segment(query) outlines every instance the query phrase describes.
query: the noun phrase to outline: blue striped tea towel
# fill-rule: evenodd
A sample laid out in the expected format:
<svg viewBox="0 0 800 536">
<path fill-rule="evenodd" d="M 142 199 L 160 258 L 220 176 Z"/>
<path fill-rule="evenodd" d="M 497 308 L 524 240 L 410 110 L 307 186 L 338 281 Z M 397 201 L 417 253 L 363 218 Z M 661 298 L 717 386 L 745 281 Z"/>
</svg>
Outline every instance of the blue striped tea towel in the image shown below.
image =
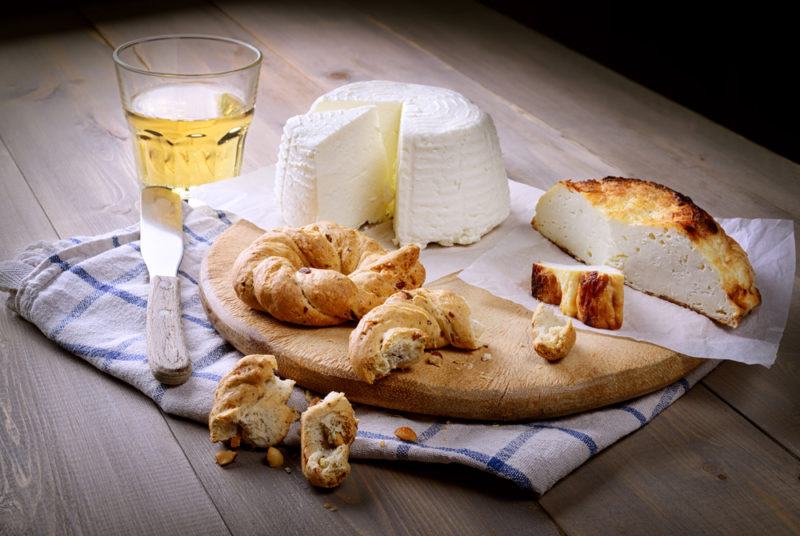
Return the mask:
<svg viewBox="0 0 800 536">
<path fill-rule="evenodd" d="M 211 243 L 232 223 L 233 215 L 206 207 L 191 209 L 185 205 L 185 250 L 180 270 L 184 330 L 194 372 L 187 384 L 166 388 L 154 380 L 147 366 L 145 352 L 145 315 L 148 293 L 148 274 L 140 253 L 138 225 L 96 237 L 80 237 L 32 245 L 14 260 L 0 263 L 0 289 L 9 291 L 8 306 L 70 352 L 143 392 L 166 412 L 206 423 L 217 381 L 242 356 L 215 332 L 199 300 L 197 282 L 201 260 Z M 709 360 L 687 377 L 662 390 L 625 403 L 564 418 L 515 424 L 458 422 L 414 415 L 401 416 L 360 404 L 355 408 L 361 424 L 352 451 L 353 458 L 402 459 L 436 463 L 460 463 L 501 476 L 540 494 L 604 448 L 648 423 L 718 364 Z M 400 442 L 392 432 L 400 426 L 409 426 L 418 433 L 418 443 Z M 307 406 L 303 391 L 297 387 L 290 402 L 300 411 Z M 286 442 L 293 446 L 299 442 L 296 424 Z"/>
</svg>

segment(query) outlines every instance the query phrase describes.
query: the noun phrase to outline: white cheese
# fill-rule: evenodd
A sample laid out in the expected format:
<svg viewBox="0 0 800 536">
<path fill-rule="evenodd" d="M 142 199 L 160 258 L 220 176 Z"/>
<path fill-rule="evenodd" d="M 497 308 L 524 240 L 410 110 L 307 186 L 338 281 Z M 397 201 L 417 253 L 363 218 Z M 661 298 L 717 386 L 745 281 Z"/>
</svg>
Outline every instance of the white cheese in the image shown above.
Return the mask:
<svg viewBox="0 0 800 536">
<path fill-rule="evenodd" d="M 325 220 L 356 228 L 367 222 L 373 223 L 383 220 L 392 197 L 385 149 L 379 127 L 378 111 L 373 105 L 349 109 L 312 113 L 290 118 L 285 125 L 276 167 L 275 195 L 285 221 L 291 226 L 301 226 L 315 222 Z"/>
<path fill-rule="evenodd" d="M 491 118 L 460 94 L 443 88 L 383 81 L 349 83 L 321 97 L 312 105 L 312 112 L 353 107 L 368 104 L 377 105 L 382 140 L 386 151 L 389 173 L 390 190 L 394 191 L 394 228 L 397 242 L 402 245 L 416 243 L 422 246 L 435 242 L 444 245 L 473 243 L 506 218 L 509 212 L 509 190 L 496 130 Z"/>
<path fill-rule="evenodd" d="M 713 318 L 725 321 L 732 317 L 736 312 L 723 287 L 720 274 L 703 256 L 687 237 L 674 229 L 631 223 L 611 218 L 579 193 L 557 184 L 542 197 L 536 207 L 535 226 L 545 236 L 583 262 L 601 264 L 617 268 L 624 273 L 625 283 L 632 287 L 657 296 L 663 297 L 701 312 Z"/>
</svg>

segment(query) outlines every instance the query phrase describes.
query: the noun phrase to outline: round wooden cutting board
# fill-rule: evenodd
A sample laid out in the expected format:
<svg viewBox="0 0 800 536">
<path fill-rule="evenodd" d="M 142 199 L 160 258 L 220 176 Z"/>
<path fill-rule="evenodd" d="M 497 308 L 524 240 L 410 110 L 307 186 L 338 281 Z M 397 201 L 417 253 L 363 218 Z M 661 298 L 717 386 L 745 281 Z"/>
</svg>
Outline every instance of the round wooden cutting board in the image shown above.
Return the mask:
<svg viewBox="0 0 800 536">
<path fill-rule="evenodd" d="M 560 362 L 550 364 L 533 351 L 529 334 L 531 311 L 465 283 L 452 275 L 426 285 L 433 288 L 445 288 L 458 292 L 469 302 L 474 317 L 486 328 L 480 339 L 489 346 L 470 352 L 447 348 L 440 350 L 443 357 L 440 367 L 422 361 L 407 371 L 397 371 L 372 385 L 360 381 L 352 371 L 347 356 L 348 337 L 355 323 L 323 328 L 305 328 L 284 323 L 248 307 L 237 298 L 231 285 L 231 268 L 237 255 L 264 231 L 249 222 L 240 220 L 214 242 L 202 264 L 200 286 L 202 299 L 211 321 L 222 336 L 244 354 L 267 353 L 276 355 L 280 376 L 295 380 L 299 385 L 323 394 L 333 390 L 342 391 L 352 401 L 397 410 L 460 418 L 488 420 L 510 420 L 548 418 L 588 410 L 635 397 L 663 387 L 681 378 L 703 362 L 654 345 L 581 331 L 572 352 Z"/>
</svg>

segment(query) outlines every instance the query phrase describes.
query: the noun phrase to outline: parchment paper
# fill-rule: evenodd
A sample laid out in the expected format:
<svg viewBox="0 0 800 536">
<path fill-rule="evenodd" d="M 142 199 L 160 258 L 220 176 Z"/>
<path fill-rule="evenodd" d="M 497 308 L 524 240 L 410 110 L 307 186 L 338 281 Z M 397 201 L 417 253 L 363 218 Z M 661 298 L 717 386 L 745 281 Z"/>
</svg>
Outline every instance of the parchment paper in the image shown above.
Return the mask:
<svg viewBox="0 0 800 536">
<path fill-rule="evenodd" d="M 574 319 L 575 328 L 654 343 L 686 355 L 702 358 L 726 359 L 752 364 L 771 366 L 775 359 L 788 316 L 795 274 L 795 241 L 792 221 L 771 219 L 718 219 L 720 224 L 747 252 L 756 274 L 756 284 L 763 302 L 734 329 L 722 326 L 693 311 L 638 291 L 626 286 L 624 297 L 624 319 L 622 328 L 614 331 L 591 328 Z M 537 201 L 544 191 L 523 185 L 528 211 L 525 217 L 513 223 L 513 228 L 492 248 L 491 252 L 480 257 L 460 274 L 461 280 L 534 310 L 539 302 L 530 295 L 531 264 L 536 261 L 573 264 L 577 262 L 532 228 L 530 224 Z"/>
</svg>

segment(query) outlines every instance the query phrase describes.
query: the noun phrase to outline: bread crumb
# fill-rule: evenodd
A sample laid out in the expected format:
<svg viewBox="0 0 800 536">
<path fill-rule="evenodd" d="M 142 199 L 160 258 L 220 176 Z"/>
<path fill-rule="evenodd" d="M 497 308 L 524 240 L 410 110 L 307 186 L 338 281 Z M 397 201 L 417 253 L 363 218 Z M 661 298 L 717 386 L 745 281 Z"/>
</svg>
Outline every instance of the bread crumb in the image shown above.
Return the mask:
<svg viewBox="0 0 800 536">
<path fill-rule="evenodd" d="M 239 447 L 240 445 L 240 437 L 237 435 L 230 439 L 230 447 L 235 449 Z"/>
<path fill-rule="evenodd" d="M 492 354 L 487 352 L 488 353 L 484 353 L 481 357 L 481 361 L 485 362 L 490 360 L 493 358 Z"/>
<path fill-rule="evenodd" d="M 286 467 L 283 468 L 284 470 L 287 474 L 291 474 L 292 470 L 291 467 L 286 466 Z"/>
<path fill-rule="evenodd" d="M 237 456 L 237 452 L 233 451 L 223 450 L 216 452 L 215 457 L 217 465 L 223 466 L 227 465 L 233 462 Z"/>
<path fill-rule="evenodd" d="M 417 442 L 417 436 L 416 432 L 412 429 L 408 427 L 399 427 L 394 431 L 394 435 L 400 439 L 404 441 L 411 442 Z"/>
<path fill-rule="evenodd" d="M 334 512 L 338 510 L 338 508 L 334 505 L 331 503 L 327 502 L 323 504 L 323 506 L 324 508 L 330 511 L 334 511 Z"/>
<path fill-rule="evenodd" d="M 269 447 L 267 451 L 266 458 L 267 464 L 272 468 L 278 468 L 283 466 L 284 462 L 284 456 L 280 450 L 274 447 Z"/>
<path fill-rule="evenodd" d="M 386 447 L 386 443 L 385 440 L 380 440 L 379 444 L 381 448 L 385 448 Z"/>
<path fill-rule="evenodd" d="M 495 427 L 500 427 L 500 424 L 498 423 L 494 423 L 490 426 Z"/>
<path fill-rule="evenodd" d="M 434 366 L 441 367 L 442 365 L 442 358 L 440 354 L 439 355 L 433 354 L 429 354 L 426 358 L 426 362 Z"/>
</svg>

